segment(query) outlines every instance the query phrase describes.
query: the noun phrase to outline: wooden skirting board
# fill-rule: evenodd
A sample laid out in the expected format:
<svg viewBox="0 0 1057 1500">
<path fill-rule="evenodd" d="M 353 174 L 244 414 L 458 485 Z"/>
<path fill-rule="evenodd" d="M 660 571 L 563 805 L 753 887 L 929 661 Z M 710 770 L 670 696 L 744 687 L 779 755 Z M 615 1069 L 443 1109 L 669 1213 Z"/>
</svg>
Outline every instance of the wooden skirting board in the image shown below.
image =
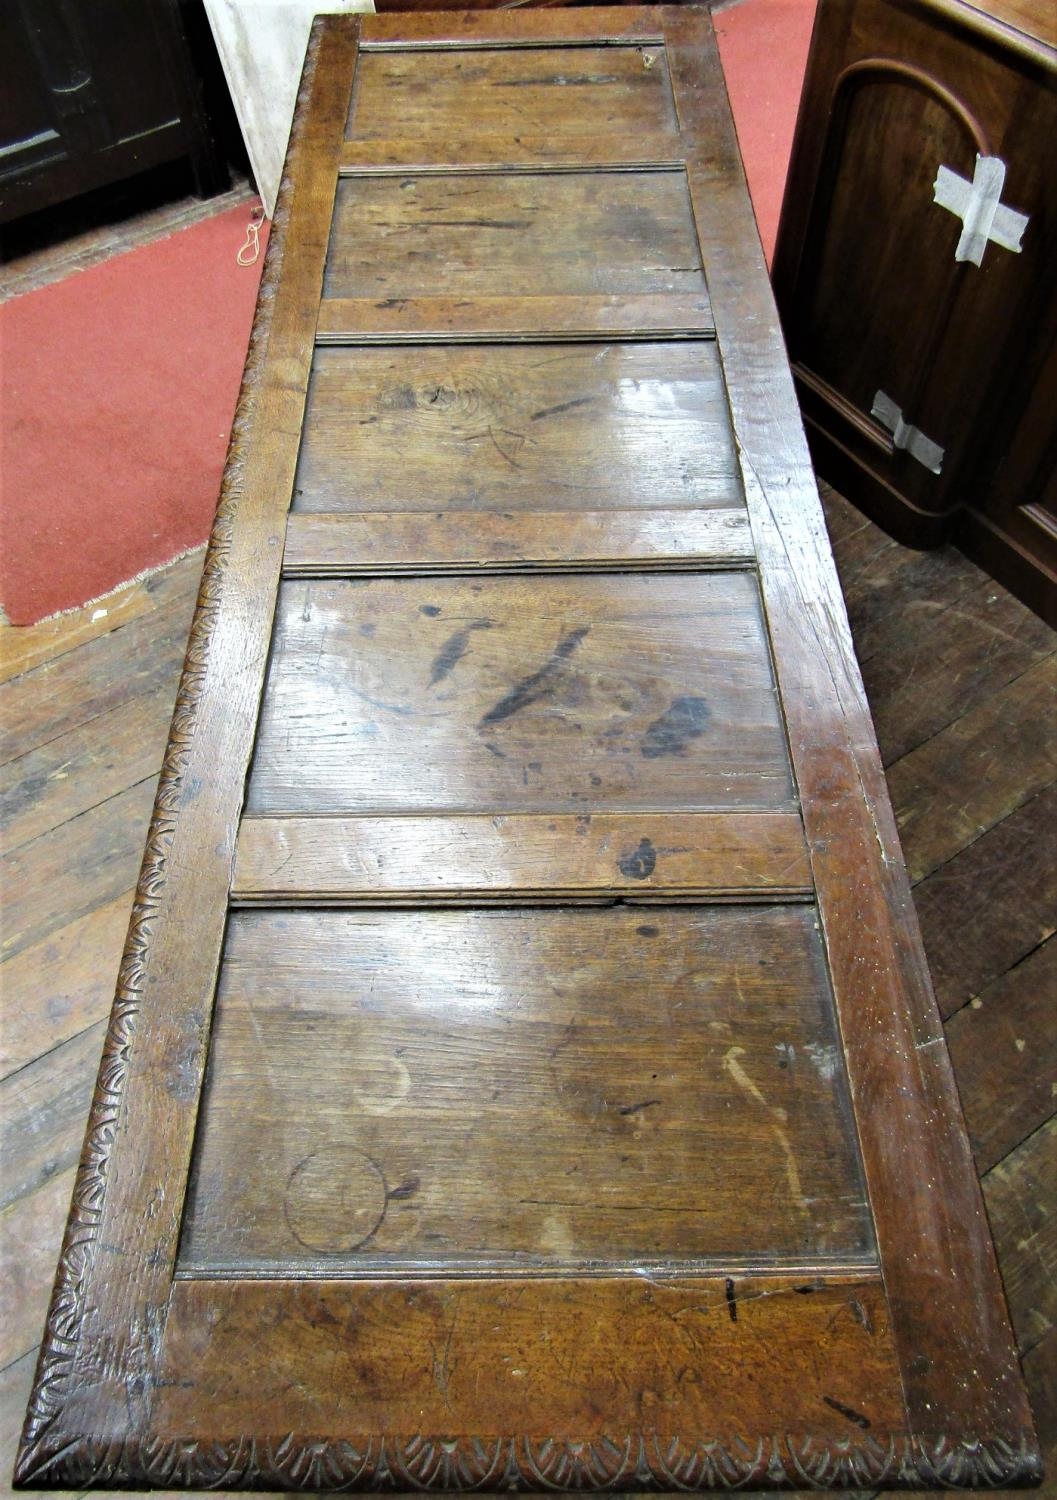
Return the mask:
<svg viewBox="0 0 1057 1500">
<path fill-rule="evenodd" d="M 877 751 L 774 313 L 706 10 L 613 8 L 321 19 L 313 31 L 222 491 L 19 1459 L 21 1485 L 497 1489 L 1009 1486 L 1038 1478 L 1038 1451 Z"/>
</svg>

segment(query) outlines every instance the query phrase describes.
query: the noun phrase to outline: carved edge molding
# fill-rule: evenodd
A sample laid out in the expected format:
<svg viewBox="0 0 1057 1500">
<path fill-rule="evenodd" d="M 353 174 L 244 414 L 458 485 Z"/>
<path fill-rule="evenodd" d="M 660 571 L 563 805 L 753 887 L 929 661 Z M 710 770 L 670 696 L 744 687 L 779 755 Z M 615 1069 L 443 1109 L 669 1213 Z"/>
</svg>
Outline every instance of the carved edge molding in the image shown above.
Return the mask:
<svg viewBox="0 0 1057 1500">
<path fill-rule="evenodd" d="M 907 1437 L 876 1439 L 860 1433 L 844 1441 L 793 1436 L 691 1442 L 638 1435 L 585 1441 L 502 1438 L 383 1438 L 344 1441 L 314 1440 L 289 1435 L 275 1440 L 244 1438 L 218 1442 L 151 1438 L 111 1443 L 87 1440 L 61 1444 L 19 1471 L 17 1483 L 74 1488 L 90 1485 L 322 1491 L 383 1490 L 459 1490 L 588 1491 L 635 1489 L 666 1491 L 729 1490 L 743 1488 L 1001 1488 L 1038 1483 L 1042 1469 L 1032 1433 L 1021 1433 L 1016 1441 Z"/>
<path fill-rule="evenodd" d="M 244 447 L 256 407 L 279 283 L 293 194 L 292 178 L 286 175 L 276 204 L 216 515 L 214 519 L 121 964 L 38 1362 L 33 1390 L 24 1425 L 16 1476 L 36 1462 L 34 1451 L 64 1408 L 69 1383 L 75 1378 L 75 1363 L 107 1185 L 110 1155 L 117 1130 L 154 928 L 168 877 L 168 859 L 202 696 L 244 478 Z M 323 32 L 317 25 L 310 38 L 291 133 L 291 144 L 303 135 Z"/>
</svg>

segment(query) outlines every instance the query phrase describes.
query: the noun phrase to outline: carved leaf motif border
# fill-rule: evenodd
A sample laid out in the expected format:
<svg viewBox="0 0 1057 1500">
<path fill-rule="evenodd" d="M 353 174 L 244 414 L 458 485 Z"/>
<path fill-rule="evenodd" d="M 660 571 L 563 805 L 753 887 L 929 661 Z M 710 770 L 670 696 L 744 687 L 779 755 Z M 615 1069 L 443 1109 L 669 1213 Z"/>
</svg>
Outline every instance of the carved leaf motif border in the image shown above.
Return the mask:
<svg viewBox="0 0 1057 1500">
<path fill-rule="evenodd" d="M 272 1489 L 323 1492 L 363 1490 L 438 1490 L 600 1491 L 620 1488 L 685 1492 L 749 1488 L 999 1488 L 1036 1483 L 1041 1475 L 1031 1433 L 1018 1442 L 909 1437 L 880 1441 L 861 1434 L 841 1442 L 789 1435 L 763 1439 L 690 1442 L 635 1436 L 587 1441 L 510 1439 L 385 1438 L 335 1442 L 288 1436 L 271 1443 L 249 1438 L 220 1442 L 148 1439 L 118 1443 L 90 1442 L 66 1444 L 50 1455 L 39 1453 L 34 1467 L 20 1475 L 20 1481 L 74 1488 L 86 1485 Z"/>
</svg>

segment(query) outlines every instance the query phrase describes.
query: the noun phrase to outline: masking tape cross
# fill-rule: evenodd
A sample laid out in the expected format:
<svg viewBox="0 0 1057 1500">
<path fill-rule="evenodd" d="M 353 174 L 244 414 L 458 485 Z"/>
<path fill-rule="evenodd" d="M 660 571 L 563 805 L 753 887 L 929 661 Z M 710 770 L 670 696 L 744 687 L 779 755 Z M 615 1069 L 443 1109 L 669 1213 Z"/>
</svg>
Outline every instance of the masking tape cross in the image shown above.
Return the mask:
<svg viewBox="0 0 1057 1500">
<path fill-rule="evenodd" d="M 1000 202 L 1007 167 L 1000 157 L 977 154 L 972 184 L 944 165 L 939 167 L 934 186 L 934 202 L 949 210 L 962 220 L 963 228 L 955 252 L 955 260 L 981 266 L 986 246 L 989 240 L 1008 250 L 1019 253 L 1021 249 L 1021 237 L 1029 221 L 1028 216 L 1004 205 Z"/>
</svg>

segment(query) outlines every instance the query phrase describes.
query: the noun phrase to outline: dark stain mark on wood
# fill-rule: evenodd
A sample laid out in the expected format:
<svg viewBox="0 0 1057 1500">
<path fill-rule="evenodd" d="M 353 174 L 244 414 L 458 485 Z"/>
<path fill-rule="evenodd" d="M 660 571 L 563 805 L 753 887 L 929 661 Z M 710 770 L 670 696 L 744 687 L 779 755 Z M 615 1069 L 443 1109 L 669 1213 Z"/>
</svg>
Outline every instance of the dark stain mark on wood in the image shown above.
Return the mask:
<svg viewBox="0 0 1057 1500">
<path fill-rule="evenodd" d="M 551 1059 L 555 1058 L 562 1049 L 576 1040 L 578 1032 L 576 1019 L 575 1015 L 567 1024 L 560 1039 L 549 1053 Z"/>
<path fill-rule="evenodd" d="M 433 687 L 446 678 L 467 652 L 471 635 L 474 631 L 491 629 L 492 621 L 483 619 L 472 622 L 464 628 L 452 634 L 444 643 L 432 662 L 429 686 Z"/>
<path fill-rule="evenodd" d="M 503 721 L 551 693 L 562 666 L 589 633 L 590 627 L 585 626 L 572 631 L 562 638 L 543 667 L 520 682 L 485 714 L 480 721 L 482 726 L 495 724 Z"/>
<path fill-rule="evenodd" d="M 874 1334 L 874 1326 L 868 1310 L 862 1302 L 853 1298 L 850 1304 L 853 1315 L 858 1323 L 863 1327 L 868 1334 Z"/>
<path fill-rule="evenodd" d="M 417 1192 L 421 1184 L 420 1177 L 412 1176 L 398 1187 L 387 1191 L 387 1201 L 400 1201 L 409 1199 Z"/>
<path fill-rule="evenodd" d="M 532 220 L 510 220 L 483 218 L 479 219 L 427 219 L 419 221 L 418 228 L 446 227 L 460 228 L 465 227 L 488 229 L 524 229 L 532 227 Z"/>
<path fill-rule="evenodd" d="M 575 409 L 592 403 L 594 397 L 588 396 L 575 399 L 536 411 L 530 415 L 530 421 L 537 421 Z"/>
<path fill-rule="evenodd" d="M 347 689 L 362 701 L 384 712 L 391 713 L 406 717 L 414 714 L 416 710 L 411 706 L 394 703 L 374 697 L 349 684 Z"/>
<path fill-rule="evenodd" d="M 618 1113 L 622 1116 L 631 1116 L 649 1108 L 660 1105 L 663 1102 L 657 1098 L 652 1098 L 633 1104 L 623 1106 L 619 1108 Z"/>
<path fill-rule="evenodd" d="M 642 755 L 647 758 L 684 755 L 690 741 L 704 733 L 709 714 L 707 703 L 703 698 L 691 695 L 682 695 L 675 698 L 667 710 L 647 727 L 640 747 Z"/>
<path fill-rule="evenodd" d="M 639 880 L 648 878 L 653 872 L 656 866 L 657 852 L 649 838 L 642 838 L 637 849 L 619 859 L 618 866 L 625 878 Z"/>
<path fill-rule="evenodd" d="M 863 1414 L 851 1408 L 829 1396 L 823 1396 L 822 1401 L 829 1407 L 863 1430 L 868 1430 L 871 1425 L 870 1419 Z"/>
<path fill-rule="evenodd" d="M 735 1284 L 733 1278 L 727 1278 L 725 1282 L 725 1293 L 728 1311 L 732 1322 L 737 1322 L 738 1318 L 738 1311 L 735 1290 Z"/>
<path fill-rule="evenodd" d="M 617 74 L 553 74 L 549 77 L 527 77 L 496 80 L 492 86 L 498 89 L 527 87 L 536 88 L 550 86 L 566 87 L 571 86 L 621 84 L 626 81 Z"/>
<path fill-rule="evenodd" d="M 484 432 L 467 434 L 465 441 L 474 442 L 486 439 L 491 442 L 498 454 L 514 469 L 522 468 L 514 455 L 519 454 L 526 441 L 525 435 L 515 430 L 501 427 L 497 429 L 494 425 L 490 424 Z M 504 442 L 500 442 L 499 434 L 503 437 Z"/>
<path fill-rule="evenodd" d="M 326 1147 L 302 1158 L 288 1175 L 283 1202 L 283 1212 L 286 1224 L 295 1241 L 305 1249 L 320 1254 L 346 1253 L 358 1249 L 372 1239 L 385 1218 L 388 1201 L 401 1193 L 389 1193 L 384 1173 L 372 1156 L 355 1149 Z M 350 1212 L 334 1213 L 323 1187 L 336 1176 L 340 1177 L 349 1192 Z"/>
<path fill-rule="evenodd" d="M 431 618 L 435 618 L 441 614 L 441 607 L 430 604 L 424 604 L 419 607 L 421 613 Z"/>
<path fill-rule="evenodd" d="M 651 938 L 659 935 L 659 928 L 654 925 L 644 924 L 635 928 L 638 935 Z"/>
</svg>

